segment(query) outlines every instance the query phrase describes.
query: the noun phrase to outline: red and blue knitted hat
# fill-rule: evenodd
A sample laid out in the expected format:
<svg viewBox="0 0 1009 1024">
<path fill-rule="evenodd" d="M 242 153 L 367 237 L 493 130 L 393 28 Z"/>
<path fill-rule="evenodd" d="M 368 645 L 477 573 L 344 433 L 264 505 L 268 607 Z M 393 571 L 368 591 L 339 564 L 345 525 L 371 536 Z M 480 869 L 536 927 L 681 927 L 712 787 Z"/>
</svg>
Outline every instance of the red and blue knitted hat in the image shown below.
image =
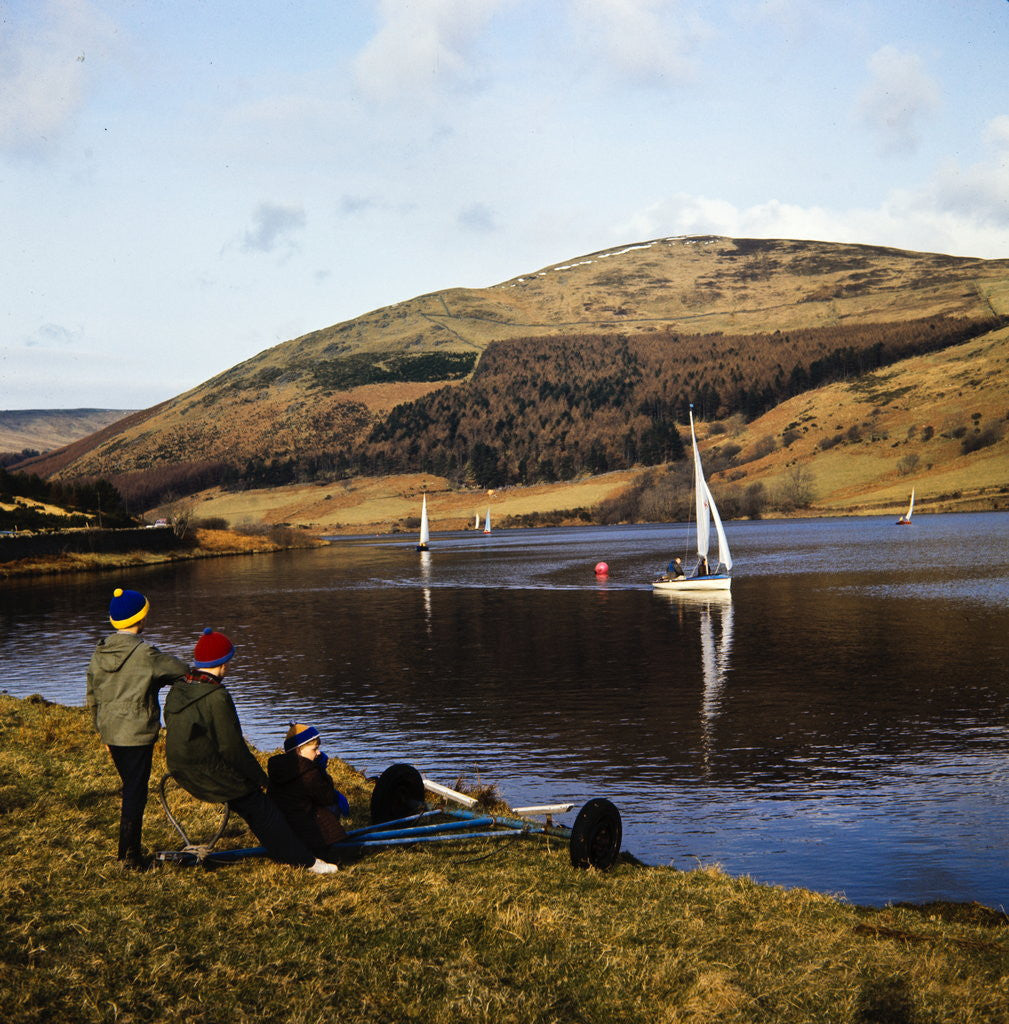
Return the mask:
<svg viewBox="0 0 1009 1024">
<path fill-rule="evenodd" d="M 234 645 L 225 635 L 208 627 L 203 632 L 195 646 L 193 666 L 197 668 L 209 668 L 221 665 L 229 661 L 235 653 Z"/>
<path fill-rule="evenodd" d="M 126 629 L 142 621 L 149 611 L 149 602 L 143 595 L 136 591 L 116 588 L 109 606 L 109 618 L 112 626 L 117 629 Z"/>
</svg>

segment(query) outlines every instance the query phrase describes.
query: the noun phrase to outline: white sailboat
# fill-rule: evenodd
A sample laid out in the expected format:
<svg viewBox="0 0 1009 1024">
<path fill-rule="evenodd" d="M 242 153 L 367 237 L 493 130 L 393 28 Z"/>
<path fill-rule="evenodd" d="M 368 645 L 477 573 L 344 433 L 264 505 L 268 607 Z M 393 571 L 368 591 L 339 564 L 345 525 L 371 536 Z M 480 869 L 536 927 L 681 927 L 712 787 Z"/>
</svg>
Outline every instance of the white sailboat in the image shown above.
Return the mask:
<svg viewBox="0 0 1009 1024">
<path fill-rule="evenodd" d="M 693 443 L 696 511 L 697 552 L 699 562 L 698 571 L 692 576 L 675 577 L 664 575 L 652 581 L 653 588 L 665 591 L 695 591 L 730 590 L 732 558 L 718 511 L 703 474 L 691 408 L 690 417 L 691 438 Z M 706 571 L 710 538 L 710 527 L 713 519 L 718 541 L 718 563 L 714 574 Z"/>
<path fill-rule="evenodd" d="M 481 527 L 481 520 L 478 511 L 475 515 L 474 529 L 479 531 Z"/>
<path fill-rule="evenodd" d="M 490 507 L 488 507 L 484 522 L 483 534 L 488 535 L 491 533 L 491 518 Z"/>
<path fill-rule="evenodd" d="M 914 489 L 912 489 L 909 506 L 906 514 L 900 517 L 897 521 L 896 525 L 910 525 L 914 507 Z"/>
<path fill-rule="evenodd" d="M 423 497 L 421 517 L 419 538 L 416 551 L 429 551 L 429 527 L 427 509 L 426 492 Z"/>
</svg>

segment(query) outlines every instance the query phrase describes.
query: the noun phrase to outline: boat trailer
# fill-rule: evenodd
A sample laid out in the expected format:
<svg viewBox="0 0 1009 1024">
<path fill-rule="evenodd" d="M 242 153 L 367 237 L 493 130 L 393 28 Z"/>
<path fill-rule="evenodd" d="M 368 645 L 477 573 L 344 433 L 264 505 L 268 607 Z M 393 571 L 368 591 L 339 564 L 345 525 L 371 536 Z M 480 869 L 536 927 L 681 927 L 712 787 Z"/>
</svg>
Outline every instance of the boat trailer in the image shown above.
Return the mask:
<svg viewBox="0 0 1009 1024">
<path fill-rule="evenodd" d="M 543 816 L 543 823 L 473 810 L 478 800 L 426 779 L 411 764 L 399 763 L 387 768 L 375 783 L 370 804 L 371 824 L 348 832 L 345 839 L 330 846 L 333 851 L 345 851 L 350 855 L 376 849 L 439 842 L 491 841 L 529 837 L 555 838 L 567 842 L 571 863 L 575 868 L 609 870 L 619 859 L 622 836 L 621 816 L 615 805 L 603 798 L 594 798 L 581 807 L 571 828 L 553 823 L 553 815 L 573 810 L 573 804 L 538 805 L 513 809 L 516 816 Z M 160 801 L 168 819 L 187 845 L 180 851 L 159 851 L 156 859 L 184 864 L 212 864 L 267 854 L 264 847 L 224 850 L 213 849 L 228 824 L 229 810 L 225 805 L 217 831 L 206 843 L 194 843 L 170 810 L 165 790 L 171 775 L 166 773 L 158 787 Z M 426 801 L 427 793 L 439 798 L 434 807 Z M 464 809 L 446 806 L 447 801 L 463 805 Z"/>
</svg>

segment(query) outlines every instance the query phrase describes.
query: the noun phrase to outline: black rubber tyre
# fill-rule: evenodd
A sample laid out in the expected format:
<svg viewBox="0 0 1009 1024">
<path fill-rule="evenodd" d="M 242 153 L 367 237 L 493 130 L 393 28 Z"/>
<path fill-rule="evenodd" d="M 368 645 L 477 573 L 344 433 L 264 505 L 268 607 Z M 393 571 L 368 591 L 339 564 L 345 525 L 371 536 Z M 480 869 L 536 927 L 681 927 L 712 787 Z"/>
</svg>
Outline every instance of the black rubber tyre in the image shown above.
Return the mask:
<svg viewBox="0 0 1009 1024">
<path fill-rule="evenodd" d="M 569 845 L 571 862 L 574 867 L 581 868 L 593 867 L 605 871 L 614 865 L 619 856 L 622 837 L 622 823 L 620 813 L 614 804 L 603 798 L 596 798 L 585 804 L 579 812 L 573 825 Z"/>
<path fill-rule="evenodd" d="M 383 772 L 374 786 L 370 804 L 371 822 L 377 824 L 400 819 L 421 811 L 424 806 L 424 785 L 420 774 L 411 764 L 402 763 L 392 765 Z"/>
</svg>

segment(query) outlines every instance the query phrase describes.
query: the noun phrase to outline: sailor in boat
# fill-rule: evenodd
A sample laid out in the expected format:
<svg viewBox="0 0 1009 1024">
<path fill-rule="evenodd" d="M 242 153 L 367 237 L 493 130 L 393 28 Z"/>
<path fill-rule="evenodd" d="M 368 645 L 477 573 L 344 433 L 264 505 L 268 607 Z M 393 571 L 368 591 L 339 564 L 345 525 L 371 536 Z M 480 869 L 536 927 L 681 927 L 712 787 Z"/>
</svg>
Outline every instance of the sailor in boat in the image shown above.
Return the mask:
<svg viewBox="0 0 1009 1024">
<path fill-rule="evenodd" d="M 698 563 L 695 575 L 697 577 L 710 575 L 710 572 L 707 559 L 705 556 L 701 556 Z"/>
<path fill-rule="evenodd" d="M 668 563 L 665 576 L 669 579 L 680 579 L 685 578 L 685 573 L 682 564 L 682 559 L 677 555 L 673 560 Z"/>
</svg>

